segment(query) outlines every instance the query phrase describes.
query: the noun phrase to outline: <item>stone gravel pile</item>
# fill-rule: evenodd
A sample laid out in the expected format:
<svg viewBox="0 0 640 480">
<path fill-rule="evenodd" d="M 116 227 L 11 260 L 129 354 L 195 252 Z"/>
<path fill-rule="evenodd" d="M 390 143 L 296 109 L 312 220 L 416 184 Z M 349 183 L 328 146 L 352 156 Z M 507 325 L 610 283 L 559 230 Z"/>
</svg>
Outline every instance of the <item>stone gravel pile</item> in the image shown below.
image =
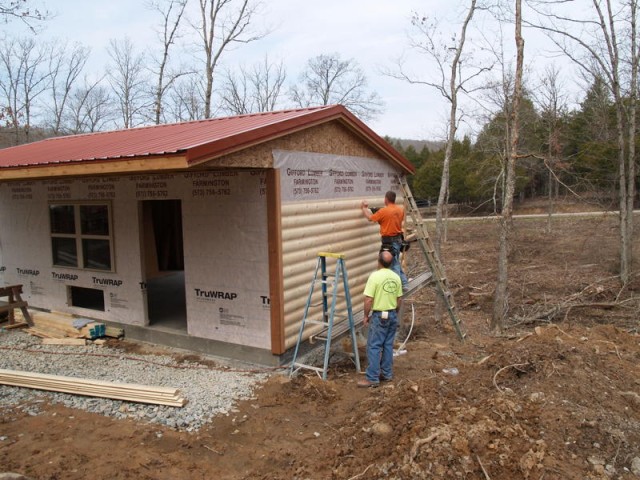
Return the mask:
<svg viewBox="0 0 640 480">
<path fill-rule="evenodd" d="M 32 415 L 38 415 L 41 411 L 40 406 L 46 401 L 121 419 L 128 418 L 146 421 L 189 432 L 196 431 L 216 416 L 230 414 L 238 400 L 252 398 L 254 390 L 268 378 L 268 372 L 258 374 L 254 371 L 207 366 L 199 363 L 179 362 L 170 355 L 144 355 L 125 353 L 121 350 L 102 346 L 64 346 L 42 345 L 40 339 L 17 330 L 0 330 L 0 369 L 16 370 L 120 383 L 130 383 L 179 389 L 182 397 L 188 399 L 185 407 L 174 407 L 139 403 L 67 394 L 0 385 L 0 409 L 17 407 Z"/>
</svg>

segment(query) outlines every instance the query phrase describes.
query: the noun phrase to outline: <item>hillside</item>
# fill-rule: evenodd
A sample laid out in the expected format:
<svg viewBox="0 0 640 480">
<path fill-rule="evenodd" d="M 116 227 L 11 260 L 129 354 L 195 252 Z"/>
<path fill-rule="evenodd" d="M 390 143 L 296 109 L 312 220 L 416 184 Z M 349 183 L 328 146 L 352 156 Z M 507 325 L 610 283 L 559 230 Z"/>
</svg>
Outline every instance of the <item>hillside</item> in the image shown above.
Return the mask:
<svg viewBox="0 0 640 480">
<path fill-rule="evenodd" d="M 436 151 L 440 149 L 444 146 L 444 142 L 440 141 L 419 140 L 405 139 L 393 138 L 392 136 L 391 141 L 395 145 L 398 141 L 404 150 L 405 149 L 412 145 L 416 152 L 420 152 L 425 146 L 431 151 Z"/>
</svg>

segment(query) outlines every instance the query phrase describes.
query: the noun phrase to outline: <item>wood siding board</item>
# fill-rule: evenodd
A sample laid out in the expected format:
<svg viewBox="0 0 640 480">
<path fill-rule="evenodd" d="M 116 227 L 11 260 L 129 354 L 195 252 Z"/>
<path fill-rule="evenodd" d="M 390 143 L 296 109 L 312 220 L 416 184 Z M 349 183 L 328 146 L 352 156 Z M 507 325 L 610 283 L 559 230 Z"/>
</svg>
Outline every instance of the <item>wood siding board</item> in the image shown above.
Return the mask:
<svg viewBox="0 0 640 480">
<path fill-rule="evenodd" d="M 359 208 L 360 199 L 350 198 L 285 204 L 282 208 L 282 242 L 284 305 L 284 341 L 287 349 L 295 346 L 310 286 L 319 251 L 329 251 L 345 254 L 345 263 L 347 268 L 353 311 L 358 311 L 362 306 L 364 285 L 369 274 L 376 269 L 379 238 L 377 226 L 369 222 L 363 217 Z M 305 339 L 314 334 L 314 329 L 305 329 Z M 346 304 L 341 300 L 338 304 L 338 310 L 345 310 Z M 309 319 L 317 312 L 311 310 Z"/>
</svg>

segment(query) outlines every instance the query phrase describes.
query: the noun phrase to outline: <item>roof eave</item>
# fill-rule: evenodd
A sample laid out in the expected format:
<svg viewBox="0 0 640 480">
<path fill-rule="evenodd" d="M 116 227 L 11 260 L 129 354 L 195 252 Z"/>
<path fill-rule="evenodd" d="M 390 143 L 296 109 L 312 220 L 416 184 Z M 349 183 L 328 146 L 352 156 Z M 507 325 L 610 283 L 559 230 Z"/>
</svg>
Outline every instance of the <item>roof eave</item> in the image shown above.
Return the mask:
<svg viewBox="0 0 640 480">
<path fill-rule="evenodd" d="M 169 155 L 107 159 L 85 160 L 77 162 L 63 162 L 17 167 L 0 167 L 0 181 L 13 180 L 27 180 L 57 177 L 139 173 L 152 173 L 188 169 L 188 164 L 183 153 Z"/>
</svg>

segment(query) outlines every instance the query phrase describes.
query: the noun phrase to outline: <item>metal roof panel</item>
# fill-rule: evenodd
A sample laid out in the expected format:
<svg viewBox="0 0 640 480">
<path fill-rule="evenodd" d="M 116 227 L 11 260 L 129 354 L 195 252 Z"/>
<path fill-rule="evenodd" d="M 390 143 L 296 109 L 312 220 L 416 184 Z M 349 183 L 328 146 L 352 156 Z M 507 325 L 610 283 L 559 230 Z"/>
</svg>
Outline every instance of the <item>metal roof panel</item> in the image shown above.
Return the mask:
<svg viewBox="0 0 640 480">
<path fill-rule="evenodd" d="M 258 143 L 319 122 L 340 118 L 344 120 L 362 136 L 411 172 L 413 167 L 394 149 L 342 106 L 334 105 L 236 116 L 162 125 L 156 125 L 113 131 L 50 138 L 41 141 L 0 150 L 0 168 L 26 168 L 50 165 L 89 162 L 99 160 L 112 160 L 184 154 L 191 164 L 196 160 L 223 154 L 227 151 L 240 149 L 247 145 Z"/>
</svg>

